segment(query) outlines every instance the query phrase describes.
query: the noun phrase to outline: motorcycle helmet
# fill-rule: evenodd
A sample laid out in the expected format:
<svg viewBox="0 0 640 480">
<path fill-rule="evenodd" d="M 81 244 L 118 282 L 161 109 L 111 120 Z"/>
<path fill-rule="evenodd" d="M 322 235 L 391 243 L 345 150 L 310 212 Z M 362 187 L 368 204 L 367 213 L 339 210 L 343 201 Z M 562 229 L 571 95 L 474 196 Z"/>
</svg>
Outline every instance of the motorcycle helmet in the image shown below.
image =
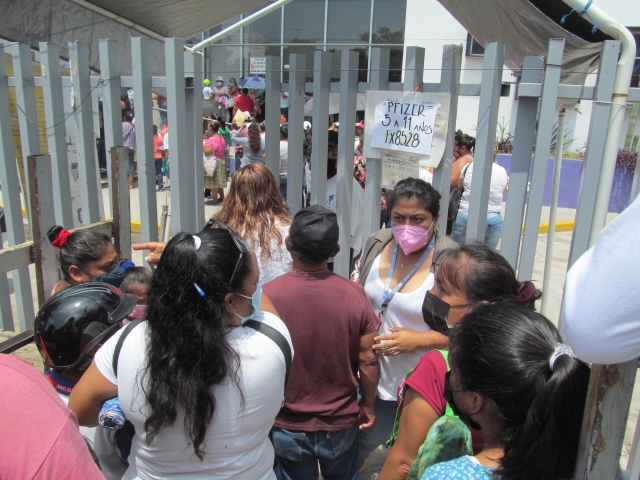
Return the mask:
<svg viewBox="0 0 640 480">
<path fill-rule="evenodd" d="M 57 370 L 76 369 L 83 371 L 88 368 L 98 346 L 105 342 L 119 328 L 121 320 L 133 309 L 137 302 L 136 295 L 126 294 L 109 284 L 97 282 L 88 282 L 64 289 L 49 298 L 42 306 L 35 318 L 34 327 L 34 340 L 46 366 Z"/>
</svg>

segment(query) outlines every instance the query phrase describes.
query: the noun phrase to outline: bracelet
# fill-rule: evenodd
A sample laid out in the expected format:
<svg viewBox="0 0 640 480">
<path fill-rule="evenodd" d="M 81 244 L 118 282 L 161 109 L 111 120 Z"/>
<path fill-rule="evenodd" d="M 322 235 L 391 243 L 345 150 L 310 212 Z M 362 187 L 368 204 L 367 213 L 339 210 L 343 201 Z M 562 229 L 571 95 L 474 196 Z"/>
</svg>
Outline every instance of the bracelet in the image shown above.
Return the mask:
<svg viewBox="0 0 640 480">
<path fill-rule="evenodd" d="M 430 349 L 426 335 L 426 332 L 425 331 L 421 332 L 423 333 L 423 337 L 424 337 L 428 352 Z"/>
</svg>

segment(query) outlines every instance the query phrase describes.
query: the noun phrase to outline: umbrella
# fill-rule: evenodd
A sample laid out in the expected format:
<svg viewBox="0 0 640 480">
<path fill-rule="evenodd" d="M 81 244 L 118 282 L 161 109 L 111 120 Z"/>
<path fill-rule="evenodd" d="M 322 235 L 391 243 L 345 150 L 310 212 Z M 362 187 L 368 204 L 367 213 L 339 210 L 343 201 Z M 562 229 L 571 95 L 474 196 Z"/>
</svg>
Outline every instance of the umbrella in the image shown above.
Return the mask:
<svg viewBox="0 0 640 480">
<path fill-rule="evenodd" d="M 239 84 L 244 88 L 252 88 L 263 89 L 267 86 L 264 78 L 256 76 L 253 76 L 240 81 Z"/>
</svg>

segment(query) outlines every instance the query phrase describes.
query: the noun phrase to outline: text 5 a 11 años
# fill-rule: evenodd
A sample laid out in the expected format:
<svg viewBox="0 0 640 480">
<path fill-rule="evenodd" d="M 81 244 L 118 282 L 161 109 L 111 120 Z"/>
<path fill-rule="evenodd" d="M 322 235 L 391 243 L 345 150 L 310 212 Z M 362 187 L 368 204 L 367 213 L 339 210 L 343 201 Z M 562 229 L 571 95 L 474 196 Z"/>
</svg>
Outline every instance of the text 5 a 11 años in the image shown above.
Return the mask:
<svg viewBox="0 0 640 480">
<path fill-rule="evenodd" d="M 406 132 L 402 130 L 394 131 L 386 130 L 385 134 L 384 143 L 391 145 L 410 147 L 415 148 L 420 145 L 420 135 L 417 133 Z"/>
<path fill-rule="evenodd" d="M 412 128 L 412 116 L 406 116 L 401 120 L 394 120 L 393 123 L 392 128 L 403 128 L 408 130 L 412 130 L 422 132 L 426 134 L 433 134 L 433 126 L 425 122 L 416 123 Z M 388 114 L 385 114 L 385 119 L 381 122 L 383 126 L 391 126 L 392 121 Z M 403 125 L 401 124 L 403 121 Z"/>
</svg>

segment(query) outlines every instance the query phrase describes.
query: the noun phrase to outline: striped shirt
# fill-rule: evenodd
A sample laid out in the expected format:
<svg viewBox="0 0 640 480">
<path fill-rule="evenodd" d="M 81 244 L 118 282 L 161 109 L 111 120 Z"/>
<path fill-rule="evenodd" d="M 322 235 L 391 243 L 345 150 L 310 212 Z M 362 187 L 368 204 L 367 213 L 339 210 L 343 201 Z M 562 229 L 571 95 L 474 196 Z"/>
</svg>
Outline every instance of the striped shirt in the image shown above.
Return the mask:
<svg viewBox="0 0 640 480">
<path fill-rule="evenodd" d="M 123 145 L 127 147 L 132 150 L 135 148 L 136 136 L 135 125 L 131 123 L 126 122 L 122 122 Z"/>
</svg>

